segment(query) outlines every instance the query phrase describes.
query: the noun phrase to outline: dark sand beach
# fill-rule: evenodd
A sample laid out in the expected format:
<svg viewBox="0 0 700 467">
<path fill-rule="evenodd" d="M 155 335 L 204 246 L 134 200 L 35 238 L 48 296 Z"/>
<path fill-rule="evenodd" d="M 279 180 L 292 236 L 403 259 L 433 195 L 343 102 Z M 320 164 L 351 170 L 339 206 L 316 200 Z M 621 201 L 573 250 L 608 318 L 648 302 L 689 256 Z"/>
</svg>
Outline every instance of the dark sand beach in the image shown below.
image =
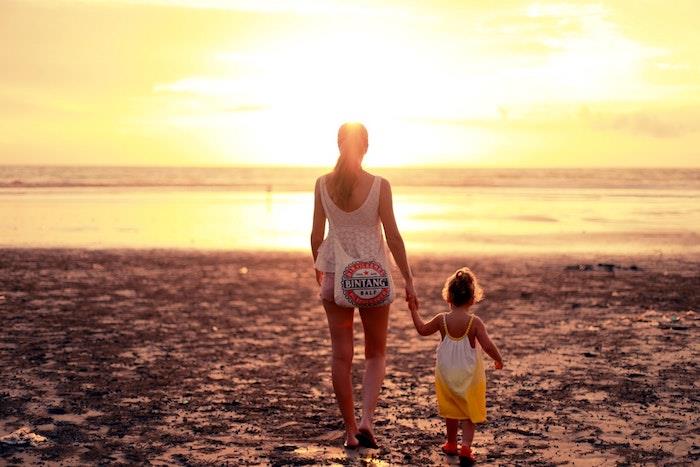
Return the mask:
<svg viewBox="0 0 700 467">
<path fill-rule="evenodd" d="M 413 329 L 403 299 L 394 306 L 390 328 L 387 375 L 376 418 L 380 449 L 347 454 L 341 447 L 342 427 L 330 384 L 329 339 L 309 259 L 306 255 L 132 250 L 0 249 L 0 437 L 23 427 L 47 439 L 34 445 L 0 444 L 0 464 L 91 465 L 100 464 L 207 465 L 310 464 L 442 465 L 459 463 L 438 453 L 444 434 L 433 396 L 433 359 L 438 337 L 420 338 Z M 477 430 L 474 446 L 482 465 L 556 465 L 574 462 L 578 465 L 697 465 L 700 460 L 700 267 L 699 258 L 563 256 L 544 257 L 496 256 L 436 258 L 412 257 L 425 318 L 445 309 L 439 295 L 443 279 L 458 266 L 469 265 L 481 277 L 487 298 L 477 309 L 504 355 L 505 369 L 497 372 L 488 367 L 488 422 Z M 355 372 L 358 389 L 363 361 L 358 318 Z"/>
</svg>

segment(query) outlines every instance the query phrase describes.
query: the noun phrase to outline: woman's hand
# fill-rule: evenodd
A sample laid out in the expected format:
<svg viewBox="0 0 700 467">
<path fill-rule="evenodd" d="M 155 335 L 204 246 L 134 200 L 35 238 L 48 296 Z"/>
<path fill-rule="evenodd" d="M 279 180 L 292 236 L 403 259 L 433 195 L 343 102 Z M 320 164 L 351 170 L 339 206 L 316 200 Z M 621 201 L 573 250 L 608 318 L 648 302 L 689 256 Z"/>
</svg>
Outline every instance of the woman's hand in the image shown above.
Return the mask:
<svg viewBox="0 0 700 467">
<path fill-rule="evenodd" d="M 316 280 L 319 286 L 321 285 L 322 278 L 323 276 L 323 272 L 322 272 L 317 269 L 315 269 Z"/>
<path fill-rule="evenodd" d="M 412 281 L 411 283 L 407 283 L 405 287 L 406 299 L 410 311 L 416 311 L 419 307 L 419 303 L 417 295 L 414 287 Z"/>
</svg>

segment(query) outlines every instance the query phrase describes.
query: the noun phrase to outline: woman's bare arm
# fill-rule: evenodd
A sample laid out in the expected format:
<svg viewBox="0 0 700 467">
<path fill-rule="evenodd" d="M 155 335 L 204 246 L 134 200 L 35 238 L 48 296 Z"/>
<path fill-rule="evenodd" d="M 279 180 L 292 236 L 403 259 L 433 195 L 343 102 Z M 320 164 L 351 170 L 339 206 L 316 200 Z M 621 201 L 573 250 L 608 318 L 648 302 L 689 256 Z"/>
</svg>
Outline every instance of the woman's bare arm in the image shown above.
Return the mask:
<svg viewBox="0 0 700 467">
<path fill-rule="evenodd" d="M 391 188 L 388 180 L 382 179 L 380 192 L 379 213 L 383 225 L 387 243 L 406 283 L 412 283 L 412 274 L 408 262 L 403 240 L 397 226 L 393 209 L 393 204 Z"/>
<path fill-rule="evenodd" d="M 475 317 L 476 325 L 476 332 L 475 334 L 476 338 L 483 349 L 496 363 L 497 368 L 501 368 L 503 364 L 501 355 L 497 347 L 491 340 L 487 332 L 485 324 L 477 317 Z"/>
<path fill-rule="evenodd" d="M 311 244 L 312 255 L 315 263 L 318 255 L 318 250 L 324 238 L 325 233 L 326 217 L 321 200 L 320 187 L 320 177 L 316 182 L 314 193 L 314 209 L 312 229 L 310 240 Z M 320 286 L 320 276 L 317 270 L 316 278 Z"/>
<path fill-rule="evenodd" d="M 379 212 L 388 246 L 399 268 L 404 279 L 406 292 L 406 299 L 411 310 L 417 310 L 419 305 L 416 293 L 414 288 L 412 272 L 409 265 L 403 240 L 397 225 L 393 209 L 393 198 L 390 184 L 387 180 L 382 179 L 380 190 Z"/>
</svg>

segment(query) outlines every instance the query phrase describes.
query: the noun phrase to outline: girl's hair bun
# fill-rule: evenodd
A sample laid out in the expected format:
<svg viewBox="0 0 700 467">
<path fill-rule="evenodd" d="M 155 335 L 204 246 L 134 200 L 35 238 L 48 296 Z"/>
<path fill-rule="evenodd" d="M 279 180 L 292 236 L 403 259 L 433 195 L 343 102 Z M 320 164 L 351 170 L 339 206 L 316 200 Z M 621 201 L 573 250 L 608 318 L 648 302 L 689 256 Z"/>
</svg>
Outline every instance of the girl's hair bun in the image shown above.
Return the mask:
<svg viewBox="0 0 700 467">
<path fill-rule="evenodd" d="M 458 270 L 446 280 L 442 293 L 443 299 L 456 306 L 460 306 L 472 302 L 480 302 L 483 298 L 483 290 L 479 285 L 475 275 L 468 267 L 463 267 Z"/>
</svg>

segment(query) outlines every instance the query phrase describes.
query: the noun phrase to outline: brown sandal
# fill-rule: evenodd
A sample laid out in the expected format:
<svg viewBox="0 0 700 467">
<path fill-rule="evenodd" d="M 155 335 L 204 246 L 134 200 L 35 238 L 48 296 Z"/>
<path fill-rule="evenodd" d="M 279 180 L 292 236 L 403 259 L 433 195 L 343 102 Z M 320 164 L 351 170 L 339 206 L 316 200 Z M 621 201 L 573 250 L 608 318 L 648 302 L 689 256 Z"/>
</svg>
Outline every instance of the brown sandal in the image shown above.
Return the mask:
<svg viewBox="0 0 700 467">
<path fill-rule="evenodd" d="M 370 431 L 365 429 L 360 429 L 356 437 L 360 445 L 366 448 L 378 449 L 379 448 L 374 437 Z"/>
<path fill-rule="evenodd" d="M 361 445 L 359 443 L 354 445 L 350 445 L 346 443 L 348 442 L 344 442 L 343 445 L 344 449 L 349 450 L 355 450 L 359 449 Z"/>
</svg>

